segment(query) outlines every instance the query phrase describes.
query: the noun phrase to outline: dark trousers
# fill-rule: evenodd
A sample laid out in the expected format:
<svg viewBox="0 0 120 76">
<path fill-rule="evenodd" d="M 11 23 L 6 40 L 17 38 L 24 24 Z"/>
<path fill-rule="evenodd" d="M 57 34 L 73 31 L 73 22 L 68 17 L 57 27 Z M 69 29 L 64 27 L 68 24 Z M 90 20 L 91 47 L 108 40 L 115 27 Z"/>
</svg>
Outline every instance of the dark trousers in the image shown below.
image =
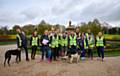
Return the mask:
<svg viewBox="0 0 120 76">
<path fill-rule="evenodd" d="M 19 48 L 23 49 L 22 48 L 25 50 L 26 60 L 29 60 L 28 55 L 28 51 L 27 46 L 22 46 Z M 20 54 L 20 62 L 21 60 L 21 52 Z"/>
<path fill-rule="evenodd" d="M 61 49 L 62 47 L 61 55 L 63 56 L 67 54 L 67 50 L 68 50 L 67 46 L 62 46 Z"/>
<path fill-rule="evenodd" d="M 85 53 L 86 58 L 88 55 L 88 49 L 84 49 Z"/>
<path fill-rule="evenodd" d="M 59 54 L 58 47 L 54 47 L 56 48 L 51 48 L 52 52 L 51 60 L 54 59 L 52 60 L 57 60 L 58 57 L 59 59 Z"/>
<path fill-rule="evenodd" d="M 31 59 L 35 59 L 36 52 L 37 48 L 37 46 L 32 46 L 31 58 Z"/>
<path fill-rule="evenodd" d="M 58 48 L 57 56 L 59 57 L 61 55 L 62 51 L 62 47 L 59 43 L 57 50 Z"/>
<path fill-rule="evenodd" d="M 48 58 L 48 54 L 49 48 L 48 46 L 42 46 L 42 60 L 43 60 L 45 55 L 46 59 Z"/>
<path fill-rule="evenodd" d="M 80 56 L 81 52 L 82 51 L 80 45 L 78 48 L 77 46 L 77 51 Z"/>
<path fill-rule="evenodd" d="M 93 58 L 93 49 L 89 48 L 88 51 L 88 56 L 89 58 Z"/>
<path fill-rule="evenodd" d="M 103 56 L 102 57 L 103 60 L 104 56 L 104 47 L 97 47 L 98 58 L 99 57 Z"/>
</svg>

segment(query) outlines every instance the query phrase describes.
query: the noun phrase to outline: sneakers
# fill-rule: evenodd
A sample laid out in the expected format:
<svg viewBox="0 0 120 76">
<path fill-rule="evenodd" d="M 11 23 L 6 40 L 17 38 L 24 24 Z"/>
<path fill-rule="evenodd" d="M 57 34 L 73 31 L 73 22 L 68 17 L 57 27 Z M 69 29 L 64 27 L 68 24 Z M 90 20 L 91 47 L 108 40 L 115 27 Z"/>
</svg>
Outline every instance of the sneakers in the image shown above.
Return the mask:
<svg viewBox="0 0 120 76">
<path fill-rule="evenodd" d="M 84 61 L 85 59 L 85 57 L 81 57 L 81 60 Z"/>
<path fill-rule="evenodd" d="M 96 59 L 103 62 L 104 60 L 105 59 L 99 57 Z"/>
<path fill-rule="evenodd" d="M 102 62 L 104 62 L 104 59 L 102 57 Z"/>
<path fill-rule="evenodd" d="M 48 59 L 48 63 L 51 63 L 51 61 L 52 60 Z"/>
</svg>

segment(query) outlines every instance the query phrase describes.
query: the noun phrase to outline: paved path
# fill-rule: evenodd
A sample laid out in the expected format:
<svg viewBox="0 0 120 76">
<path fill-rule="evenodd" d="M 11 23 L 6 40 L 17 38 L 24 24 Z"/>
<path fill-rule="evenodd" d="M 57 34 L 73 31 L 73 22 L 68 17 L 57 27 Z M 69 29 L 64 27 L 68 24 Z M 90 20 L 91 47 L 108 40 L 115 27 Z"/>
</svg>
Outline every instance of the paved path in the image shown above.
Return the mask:
<svg viewBox="0 0 120 76">
<path fill-rule="evenodd" d="M 53 62 L 49 64 L 46 61 L 41 63 L 37 63 L 37 60 L 30 60 L 30 62 L 26 62 L 24 56 L 24 52 L 22 56 L 22 60 L 19 64 L 15 63 L 14 57 L 13 59 L 12 57 L 11 63 L 11 67 L 5 66 L 7 67 L 3 67 L 3 63 L 5 50 L 9 49 L 12 48 L 10 49 L 16 48 L 16 45 L 7 45 L 3 46 L 0 46 L 0 76 L 120 76 L 120 56 L 116 57 L 106 57 L 104 62 L 98 61 L 95 57 L 93 61 L 88 60 L 84 61 L 80 61 L 77 65 L 76 63 L 70 64 L 66 62 Z M 39 59 L 39 56 L 37 56 L 37 59 Z"/>
</svg>

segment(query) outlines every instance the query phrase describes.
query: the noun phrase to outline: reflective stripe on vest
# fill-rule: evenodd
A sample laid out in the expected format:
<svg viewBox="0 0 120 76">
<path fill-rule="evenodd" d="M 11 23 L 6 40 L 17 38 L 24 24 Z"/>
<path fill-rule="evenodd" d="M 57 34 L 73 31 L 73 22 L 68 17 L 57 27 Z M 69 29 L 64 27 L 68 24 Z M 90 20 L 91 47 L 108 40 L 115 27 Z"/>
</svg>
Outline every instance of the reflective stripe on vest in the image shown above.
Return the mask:
<svg viewBox="0 0 120 76">
<path fill-rule="evenodd" d="M 62 41 L 61 38 L 59 39 L 58 37 L 58 44 L 62 45 L 61 44 Z"/>
<path fill-rule="evenodd" d="M 84 49 L 88 49 L 88 45 L 87 47 L 86 42 L 84 38 Z"/>
<path fill-rule="evenodd" d="M 87 33 L 85 33 L 86 38 L 88 39 L 89 38 L 89 34 Z"/>
<path fill-rule="evenodd" d="M 72 37 L 71 35 L 70 38 L 70 45 L 75 45 L 76 46 L 77 45 L 76 40 L 76 36 Z"/>
<path fill-rule="evenodd" d="M 52 37 L 52 41 L 50 47 L 54 48 L 57 47 L 58 47 L 58 39 L 59 39 L 57 35 L 56 39 L 53 35 Z"/>
<path fill-rule="evenodd" d="M 88 44 L 90 48 L 93 48 L 94 46 L 94 40 L 95 39 L 92 38 L 88 39 Z"/>
<path fill-rule="evenodd" d="M 22 46 L 22 42 L 21 38 L 19 34 L 17 34 L 16 37 L 18 38 L 19 42 L 19 46 Z"/>
<path fill-rule="evenodd" d="M 38 37 L 32 37 L 32 46 L 38 46 Z"/>
<path fill-rule="evenodd" d="M 66 36 L 65 40 L 62 36 L 61 41 L 61 45 L 63 46 L 67 46 L 68 44 L 68 38 Z"/>
<path fill-rule="evenodd" d="M 96 39 L 97 40 L 96 45 L 97 46 L 104 46 L 104 42 L 103 41 L 104 37 L 99 38 L 98 36 Z"/>
</svg>

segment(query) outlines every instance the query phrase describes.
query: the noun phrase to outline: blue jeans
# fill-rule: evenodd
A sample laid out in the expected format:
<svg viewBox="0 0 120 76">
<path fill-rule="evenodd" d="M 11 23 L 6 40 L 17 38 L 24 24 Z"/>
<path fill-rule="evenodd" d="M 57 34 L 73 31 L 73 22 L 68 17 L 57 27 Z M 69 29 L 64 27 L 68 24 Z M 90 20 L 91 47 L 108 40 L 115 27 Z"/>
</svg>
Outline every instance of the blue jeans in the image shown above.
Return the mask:
<svg viewBox="0 0 120 76">
<path fill-rule="evenodd" d="M 51 57 L 52 53 L 50 48 L 48 51 L 48 56 L 47 54 L 48 60 L 51 60 Z"/>
<path fill-rule="evenodd" d="M 46 57 L 47 59 L 48 57 L 48 52 L 50 48 L 47 46 L 42 46 L 42 59 L 43 61 L 45 55 Z"/>
<path fill-rule="evenodd" d="M 85 57 L 85 49 L 83 48 L 81 48 L 81 57 Z"/>
</svg>

